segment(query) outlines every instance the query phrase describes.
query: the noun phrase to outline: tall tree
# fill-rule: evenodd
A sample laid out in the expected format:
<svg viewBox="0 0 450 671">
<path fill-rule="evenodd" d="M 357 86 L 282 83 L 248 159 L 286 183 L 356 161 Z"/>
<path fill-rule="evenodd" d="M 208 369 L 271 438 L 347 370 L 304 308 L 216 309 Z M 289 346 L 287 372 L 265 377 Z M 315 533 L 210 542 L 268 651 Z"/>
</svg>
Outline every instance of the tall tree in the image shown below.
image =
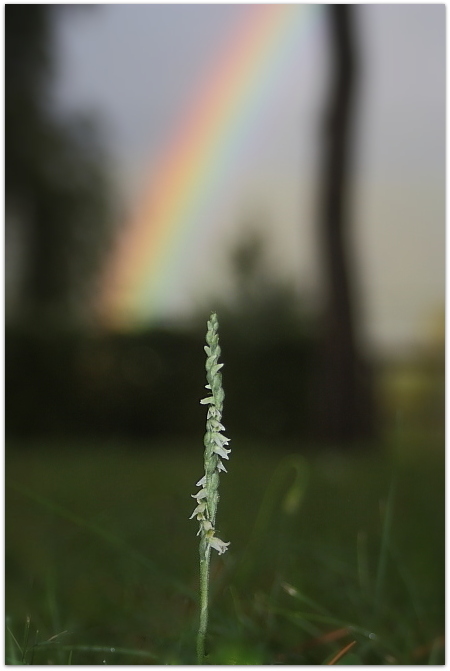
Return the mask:
<svg viewBox="0 0 450 671">
<path fill-rule="evenodd" d="M 51 99 L 55 60 L 54 27 L 55 12 L 72 10 L 50 5 L 10 5 L 5 7 L 5 183 L 6 227 L 20 227 L 25 259 L 20 298 L 22 319 L 27 324 L 45 327 L 67 325 L 80 320 L 98 265 L 100 252 L 104 248 L 110 222 L 107 180 L 103 167 L 104 161 L 96 135 L 88 119 L 64 119 L 56 113 Z M 10 262 L 7 248 L 6 265 Z"/>
<path fill-rule="evenodd" d="M 322 437 L 328 441 L 346 443 L 368 438 L 372 436 L 374 407 L 369 369 L 362 353 L 358 333 L 357 304 L 355 273 L 349 238 L 351 185 L 352 131 L 354 127 L 355 103 L 355 90 L 358 57 L 355 41 L 355 19 L 353 5 L 327 5 L 330 41 L 331 80 L 324 124 L 321 187 L 319 206 L 319 225 L 325 275 L 325 304 L 323 322 L 322 370 L 318 393 L 320 400 L 320 425 Z"/>
</svg>

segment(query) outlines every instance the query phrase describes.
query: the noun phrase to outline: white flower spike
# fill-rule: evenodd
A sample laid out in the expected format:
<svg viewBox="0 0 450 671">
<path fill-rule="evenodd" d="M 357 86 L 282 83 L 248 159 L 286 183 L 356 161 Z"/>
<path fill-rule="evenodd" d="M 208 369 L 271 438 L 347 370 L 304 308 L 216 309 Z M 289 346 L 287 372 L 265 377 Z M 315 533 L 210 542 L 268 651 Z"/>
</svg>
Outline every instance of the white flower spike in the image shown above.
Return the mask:
<svg viewBox="0 0 450 671">
<path fill-rule="evenodd" d="M 208 323 L 206 338 L 207 344 L 204 348 L 207 358 L 206 362 L 207 390 L 210 395 L 199 402 L 207 407 L 206 432 L 204 438 L 204 474 L 196 485 L 202 489 L 192 497 L 197 500 L 197 505 L 190 518 L 196 518 L 199 523 L 199 529 L 197 534 L 200 538 L 200 620 L 197 641 L 197 649 L 198 665 L 203 663 L 208 614 L 209 568 L 211 548 L 215 549 L 220 556 L 226 552 L 230 543 L 223 541 L 215 535 L 215 523 L 217 506 L 219 499 L 218 489 L 220 472 L 228 472 L 220 459 L 229 459 L 230 450 L 225 447 L 230 441 L 221 432 L 225 430 L 221 422 L 224 396 L 221 371 L 223 364 L 218 361 L 221 351 L 219 344 L 217 315 L 213 312 Z"/>
<path fill-rule="evenodd" d="M 205 475 L 197 482 L 197 486 L 201 487 L 200 491 L 192 497 L 197 500 L 197 506 L 190 518 L 196 517 L 200 523 L 199 534 L 203 536 L 207 534 L 207 541 L 204 545 L 204 553 L 209 552 L 210 546 L 222 554 L 226 551 L 229 544 L 215 537 L 214 525 L 218 500 L 218 485 L 220 472 L 228 472 L 220 459 L 228 460 L 231 450 L 224 447 L 229 444 L 229 439 L 221 433 L 224 429 L 221 419 L 224 395 L 220 370 L 224 365 L 218 361 L 221 352 L 219 344 L 217 315 L 212 314 L 208 324 L 208 329 L 206 337 L 208 343 L 204 348 L 207 355 L 206 367 L 207 377 L 206 387 L 212 394 L 199 402 L 208 406 L 206 431 L 204 439 L 205 451 L 204 457 Z"/>
</svg>

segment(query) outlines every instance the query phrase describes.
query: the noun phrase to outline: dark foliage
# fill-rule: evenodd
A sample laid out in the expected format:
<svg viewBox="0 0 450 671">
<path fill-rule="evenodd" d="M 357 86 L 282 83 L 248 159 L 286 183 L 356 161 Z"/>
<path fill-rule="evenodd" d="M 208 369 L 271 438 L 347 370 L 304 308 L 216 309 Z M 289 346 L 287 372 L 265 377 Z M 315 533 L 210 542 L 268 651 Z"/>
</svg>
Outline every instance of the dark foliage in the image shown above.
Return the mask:
<svg viewBox="0 0 450 671">
<path fill-rule="evenodd" d="M 30 437 L 55 435 L 147 438 L 161 435 L 203 439 L 204 409 L 199 402 L 204 395 L 204 332 L 193 332 L 155 330 L 136 335 L 111 335 L 103 337 L 57 336 L 48 335 L 40 337 L 8 331 L 6 337 L 6 375 L 7 417 L 6 430 L 8 437 Z M 270 341 L 257 345 L 239 338 L 224 329 L 224 383 L 226 394 L 225 418 L 227 430 L 235 436 L 254 438 L 281 436 L 294 439 L 304 435 L 308 427 L 312 343 L 305 337 L 297 342 Z"/>
</svg>

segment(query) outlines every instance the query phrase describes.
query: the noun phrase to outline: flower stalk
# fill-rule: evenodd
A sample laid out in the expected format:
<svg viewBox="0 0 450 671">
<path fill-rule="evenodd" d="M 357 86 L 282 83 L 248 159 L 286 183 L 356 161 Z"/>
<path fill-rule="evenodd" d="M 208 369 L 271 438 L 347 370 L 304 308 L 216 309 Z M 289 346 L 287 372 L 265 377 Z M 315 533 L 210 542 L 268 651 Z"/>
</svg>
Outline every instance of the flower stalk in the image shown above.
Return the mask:
<svg viewBox="0 0 450 671">
<path fill-rule="evenodd" d="M 217 508 L 219 497 L 218 489 L 220 471 L 227 472 L 222 460 L 228 460 L 230 451 L 227 446 L 230 440 L 223 435 L 224 427 L 221 423 L 224 395 L 220 370 L 224 365 L 218 361 L 221 351 L 219 343 L 217 314 L 212 313 L 208 325 L 206 337 L 207 344 L 204 348 L 206 353 L 206 372 L 207 382 L 206 387 L 210 394 L 200 402 L 208 406 L 206 424 L 206 432 L 204 438 L 204 476 L 196 483 L 200 490 L 192 497 L 196 499 L 197 505 L 192 514 L 191 519 L 195 517 L 199 522 L 199 529 L 197 534 L 200 538 L 200 620 L 197 641 L 197 653 L 198 665 L 204 662 L 205 642 L 208 620 L 208 602 L 210 558 L 211 548 L 215 549 L 219 554 L 223 554 L 228 548 L 229 543 L 223 541 L 215 535 L 215 524 Z"/>
</svg>

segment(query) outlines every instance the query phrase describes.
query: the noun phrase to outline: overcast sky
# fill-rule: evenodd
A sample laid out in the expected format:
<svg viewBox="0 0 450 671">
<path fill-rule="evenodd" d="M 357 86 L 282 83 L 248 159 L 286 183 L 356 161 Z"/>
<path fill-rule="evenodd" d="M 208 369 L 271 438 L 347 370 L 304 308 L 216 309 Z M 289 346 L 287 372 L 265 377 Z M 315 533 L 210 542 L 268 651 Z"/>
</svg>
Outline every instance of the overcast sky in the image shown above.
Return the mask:
<svg viewBox="0 0 450 671">
<path fill-rule="evenodd" d="M 364 331 L 369 343 L 378 347 L 406 345 L 422 340 L 433 317 L 444 304 L 445 180 L 445 5 L 381 5 L 357 5 L 361 67 L 360 98 L 358 115 L 353 238 L 360 272 Z M 242 18 L 242 5 L 100 5 L 83 9 L 62 11 L 58 26 L 59 77 L 56 93 L 60 105 L 69 110 L 92 110 L 103 123 L 118 186 L 129 211 L 139 200 L 189 102 L 193 91 L 198 90 L 220 48 Z M 253 136 L 242 149 L 239 168 L 216 199 L 222 214 L 215 239 L 228 249 L 242 229 L 243 218 L 265 213 L 273 267 L 316 293 L 321 285 L 314 217 L 321 115 L 327 84 L 327 28 L 323 10 L 311 20 L 298 48 L 286 64 L 274 95 L 269 99 Z M 167 307 L 169 313 L 187 311 L 205 283 L 215 292 L 227 290 L 226 256 L 212 253 L 209 262 L 197 263 L 175 288 Z"/>
</svg>

